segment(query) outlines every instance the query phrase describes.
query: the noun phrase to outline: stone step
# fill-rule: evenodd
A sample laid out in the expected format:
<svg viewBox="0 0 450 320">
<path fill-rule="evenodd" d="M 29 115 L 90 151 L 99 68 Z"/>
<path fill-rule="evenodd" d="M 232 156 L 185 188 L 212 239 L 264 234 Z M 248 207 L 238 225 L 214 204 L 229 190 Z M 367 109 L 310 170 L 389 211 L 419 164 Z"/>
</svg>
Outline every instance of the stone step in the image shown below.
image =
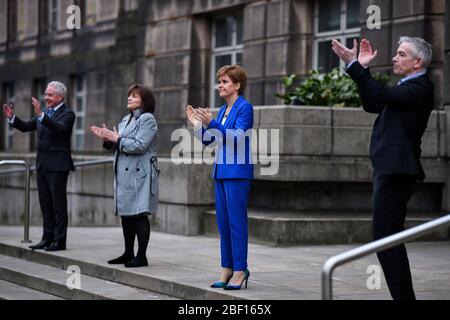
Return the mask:
<svg viewBox="0 0 450 320">
<path fill-rule="evenodd" d="M 207 300 L 247 300 L 245 293 L 211 289 L 204 284 L 204 270 L 196 270 L 199 275 L 195 276 L 191 275 L 183 276 L 188 270 L 177 268 L 177 266 L 171 266 L 170 275 L 174 273 L 179 276 L 168 278 L 152 274 L 151 269 L 145 268 L 124 268 L 123 265 L 110 265 L 99 262 L 98 256 L 103 254 L 92 249 L 94 256 L 83 251 L 83 255 L 79 252 L 75 255 L 68 254 L 70 249 L 53 253 L 49 253 L 41 250 L 35 251 L 29 250 L 26 245 L 15 243 L 11 241 L 0 243 L 0 255 L 21 259 L 45 267 L 52 267 L 58 269 L 61 277 L 69 277 L 66 273 L 67 267 L 74 265 L 78 266 L 84 277 L 90 276 L 99 279 L 105 280 L 118 286 L 123 285 L 150 291 L 155 294 L 158 293 L 162 295 L 161 298 L 166 297 L 173 297 L 170 299 Z M 202 280 L 194 281 L 191 279 L 196 279 L 200 276 Z M 0 267 L 0 279 L 2 278 Z"/>
<path fill-rule="evenodd" d="M 0 300 L 63 300 L 62 298 L 35 290 L 13 283 L 6 281 L 0 280 Z"/>
<path fill-rule="evenodd" d="M 310 212 L 288 211 L 249 208 L 248 212 L 249 232 L 249 242 L 274 246 L 307 245 L 349 244 L 366 243 L 372 241 L 372 220 L 370 212 L 339 213 L 335 212 Z M 404 227 L 409 228 L 426 222 L 441 216 L 436 213 L 413 213 L 409 213 Z M 218 233 L 215 210 L 209 210 L 204 213 L 204 227 L 205 235 L 218 237 Z M 422 241 L 438 241 L 450 239 L 450 229 L 443 229 L 420 239 Z"/>
<path fill-rule="evenodd" d="M 66 299 L 75 300 L 159 300 L 175 299 L 168 296 L 157 293 L 103 280 L 83 274 L 79 274 L 79 282 L 75 280 L 76 274 L 54 267 L 9 256 L 0 255 L 0 279 L 56 296 Z M 80 286 L 70 288 L 67 283 Z"/>
</svg>

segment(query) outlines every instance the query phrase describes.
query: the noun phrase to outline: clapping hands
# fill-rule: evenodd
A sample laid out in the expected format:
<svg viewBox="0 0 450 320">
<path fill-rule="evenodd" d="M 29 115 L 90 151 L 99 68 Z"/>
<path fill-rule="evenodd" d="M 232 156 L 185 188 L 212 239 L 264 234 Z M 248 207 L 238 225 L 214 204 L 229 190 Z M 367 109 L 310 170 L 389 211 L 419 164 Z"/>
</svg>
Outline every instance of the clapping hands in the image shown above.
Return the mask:
<svg viewBox="0 0 450 320">
<path fill-rule="evenodd" d="M 41 116 L 43 112 L 42 111 L 40 102 L 36 98 L 32 97 L 32 104 L 34 109 L 35 115 L 39 117 Z"/>
<path fill-rule="evenodd" d="M 195 128 L 199 127 L 203 124 L 209 125 L 212 120 L 212 113 L 209 108 L 194 108 L 190 105 L 189 104 L 186 108 L 186 114 L 188 119 Z"/>
<path fill-rule="evenodd" d="M 4 104 L 3 107 L 3 113 L 7 119 L 12 119 L 14 115 L 14 105 L 12 104 Z"/>
<path fill-rule="evenodd" d="M 335 39 L 332 42 L 332 49 L 339 58 L 343 60 L 346 65 L 347 65 L 353 60 L 357 59 L 360 64 L 364 67 L 367 68 L 377 55 L 378 54 L 377 50 L 373 51 L 369 40 L 363 39 L 361 41 L 359 51 L 359 56 L 357 52 L 358 44 L 355 38 L 353 42 L 353 47 L 350 49 L 345 46 Z"/>
<path fill-rule="evenodd" d="M 119 135 L 115 126 L 114 125 L 113 130 L 108 129 L 104 123 L 101 128 L 96 126 L 91 126 L 91 131 L 97 136 L 105 141 L 110 142 L 117 142 Z"/>
</svg>

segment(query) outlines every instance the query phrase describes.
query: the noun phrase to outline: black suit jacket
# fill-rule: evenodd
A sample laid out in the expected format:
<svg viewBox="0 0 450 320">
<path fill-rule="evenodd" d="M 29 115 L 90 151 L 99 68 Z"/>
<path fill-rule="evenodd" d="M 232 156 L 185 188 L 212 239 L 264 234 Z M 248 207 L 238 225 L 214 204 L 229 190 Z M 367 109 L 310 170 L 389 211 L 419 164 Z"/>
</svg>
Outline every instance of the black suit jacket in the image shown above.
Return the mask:
<svg viewBox="0 0 450 320">
<path fill-rule="evenodd" d="M 71 134 L 75 119 L 75 114 L 64 103 L 53 115 L 51 118 L 45 115 L 41 123 L 36 117 L 29 121 L 25 122 L 16 116 L 12 127 L 16 128 L 21 131 L 25 132 L 37 130 L 38 137 L 38 141 L 36 163 L 36 168 L 51 171 L 65 171 L 74 170 L 73 161 L 71 155 Z"/>
<path fill-rule="evenodd" d="M 434 86 L 427 76 L 425 75 L 406 81 L 400 85 L 389 87 L 384 86 L 372 79 L 369 69 L 364 69 L 359 62 L 355 62 L 346 71 L 358 85 L 363 107 L 366 112 L 379 114 L 374 124 L 370 147 L 370 157 L 375 174 L 384 175 L 402 174 L 409 175 L 416 175 L 421 182 L 425 176 L 420 160 L 421 152 L 421 140 L 426 128 L 430 114 L 434 106 Z"/>
</svg>

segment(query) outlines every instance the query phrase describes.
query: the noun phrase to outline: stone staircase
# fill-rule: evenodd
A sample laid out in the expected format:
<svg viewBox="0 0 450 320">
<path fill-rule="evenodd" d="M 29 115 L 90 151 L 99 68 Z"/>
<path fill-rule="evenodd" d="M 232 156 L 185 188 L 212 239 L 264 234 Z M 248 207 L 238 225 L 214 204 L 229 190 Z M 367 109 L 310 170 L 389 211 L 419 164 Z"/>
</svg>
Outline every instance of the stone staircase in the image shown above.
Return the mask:
<svg viewBox="0 0 450 320">
<path fill-rule="evenodd" d="M 279 210 L 263 208 L 249 208 L 248 214 L 249 222 L 249 241 L 255 243 L 274 246 L 313 245 L 327 245 L 346 244 L 365 243 L 371 241 L 372 229 L 371 212 L 358 212 L 344 213 L 323 211 L 319 212 L 314 212 Z M 407 217 L 405 227 L 410 228 L 439 217 L 437 213 L 425 213 L 410 212 Z M 215 210 L 207 210 L 204 215 L 204 231 L 207 236 L 219 236 L 216 223 Z M 422 241 L 444 241 L 450 239 L 450 229 L 442 229 L 418 240 Z"/>
<path fill-rule="evenodd" d="M 0 226 L 0 299 L 22 299 L 43 300 L 66 299 L 128 299 L 162 301 L 171 305 L 183 303 L 176 299 L 199 300 L 226 300 L 230 303 L 238 303 L 242 300 L 316 300 L 321 298 L 321 267 L 329 257 L 349 250 L 356 245 L 335 245 L 271 246 L 249 243 L 249 267 L 251 274 L 247 290 L 228 291 L 209 288 L 212 283 L 217 280 L 220 263 L 220 243 L 216 238 L 201 236 L 183 236 L 157 232 L 152 232 L 147 254 L 149 267 L 128 269 L 121 265 L 108 265 L 106 261 L 118 254 L 124 246 L 120 228 L 69 228 L 67 250 L 54 252 L 32 251 L 22 242 L 23 226 Z M 430 242 L 408 242 L 408 253 L 412 267 L 418 299 L 448 299 L 450 295 L 450 274 L 448 268 L 441 268 L 450 264 L 448 252 L 450 241 Z M 379 299 L 391 299 L 384 281 L 380 290 L 373 291 L 367 288 L 367 267 L 378 263 L 376 255 L 371 255 L 339 268 L 334 277 L 334 298 L 366 300 Z M 42 227 L 30 227 L 30 237 L 34 243 L 40 239 Z M 80 272 L 79 287 L 72 277 L 76 274 L 66 272 L 78 266 Z M 67 283 L 77 288 L 71 290 Z"/>
<path fill-rule="evenodd" d="M 23 245 L 8 243 L 0 243 L 0 299 L 9 300 L 58 300 L 62 299 L 77 300 L 168 300 L 191 299 L 219 299 L 224 300 L 243 299 L 220 291 L 214 291 L 203 288 L 193 287 L 178 281 L 173 281 L 150 276 L 137 270 L 128 270 L 122 266 L 118 267 L 92 262 L 88 259 L 72 258 L 54 253 L 48 253 L 44 251 L 32 251 Z M 71 272 L 70 265 L 82 270 L 79 280 L 79 289 L 75 285 L 77 280 L 67 280 L 75 274 Z"/>
<path fill-rule="evenodd" d="M 75 300 L 159 300 L 176 299 L 170 296 L 147 290 L 141 289 L 130 286 L 112 282 L 101 278 L 100 273 L 95 276 L 80 275 L 79 280 L 80 288 L 75 287 L 76 282 L 69 279 L 74 274 L 63 269 L 40 263 L 4 255 L 0 255 L 0 276 L 3 286 L 1 286 L 0 297 L 7 300 L 25 299 L 28 297 L 33 300 L 37 299 L 46 300 L 64 299 Z"/>
<path fill-rule="evenodd" d="M 0 276 L 2 280 L 7 281 L 25 290 L 33 290 L 29 295 L 39 292 L 39 297 L 53 299 L 56 297 L 73 300 L 159 300 L 172 299 L 171 297 L 157 293 L 148 290 L 144 290 L 86 275 L 80 275 L 79 280 L 80 288 L 76 288 L 76 280 L 70 281 L 69 277 L 74 274 L 65 270 L 47 265 L 16 258 L 10 256 L 0 255 Z M 67 283 L 73 284 L 69 287 Z"/>
<path fill-rule="evenodd" d="M 62 298 L 39 291 L 22 286 L 11 282 L 0 280 L 0 300 L 63 300 Z"/>
</svg>

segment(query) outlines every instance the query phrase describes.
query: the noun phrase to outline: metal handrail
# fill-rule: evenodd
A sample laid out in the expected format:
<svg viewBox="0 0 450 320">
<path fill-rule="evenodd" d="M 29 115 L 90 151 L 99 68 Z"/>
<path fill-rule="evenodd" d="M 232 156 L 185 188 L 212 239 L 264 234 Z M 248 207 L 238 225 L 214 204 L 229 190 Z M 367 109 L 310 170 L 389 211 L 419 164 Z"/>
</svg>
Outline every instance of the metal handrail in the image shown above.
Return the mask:
<svg viewBox="0 0 450 320">
<path fill-rule="evenodd" d="M 75 162 L 74 165 L 76 167 L 80 167 L 99 164 L 112 163 L 114 162 L 114 158 L 107 158 L 109 159 L 91 160 L 79 162 Z M 0 170 L 0 175 L 5 174 L 21 173 L 27 170 L 23 169 L 9 169 L 7 170 Z M 36 171 L 36 167 L 32 166 L 31 168 L 30 166 L 30 172 L 32 172 Z"/>
<path fill-rule="evenodd" d="M 22 160 L 2 160 L 4 161 L 0 161 L 0 167 L 6 165 L 20 165 L 25 167 L 24 170 L 26 172 L 25 187 L 25 204 L 24 225 L 24 238 L 21 243 L 30 243 L 29 236 L 30 213 L 30 167 L 27 162 L 26 162 Z"/>
<path fill-rule="evenodd" d="M 444 216 L 422 224 L 404 231 L 395 234 L 369 243 L 342 253 L 333 256 L 327 259 L 323 266 L 321 275 L 322 285 L 322 300 L 332 300 L 332 273 L 336 267 L 373 253 L 375 253 L 418 238 L 450 224 L 450 213 Z"/>
<path fill-rule="evenodd" d="M 25 161 L 21 160 L 5 160 L 0 162 L 0 167 L 3 165 L 22 165 L 26 167 L 24 169 L 20 169 L 4 170 L 0 171 L 0 174 L 6 174 L 26 172 L 26 177 L 25 200 L 25 207 L 24 232 L 24 238 L 23 243 L 30 243 L 29 236 L 30 214 L 30 177 L 31 173 L 37 169 L 34 166 L 30 168 L 30 167 Z M 114 158 L 107 158 L 109 159 L 91 160 L 80 162 L 75 162 L 73 167 L 82 167 L 101 164 L 112 163 L 114 162 Z"/>
</svg>

